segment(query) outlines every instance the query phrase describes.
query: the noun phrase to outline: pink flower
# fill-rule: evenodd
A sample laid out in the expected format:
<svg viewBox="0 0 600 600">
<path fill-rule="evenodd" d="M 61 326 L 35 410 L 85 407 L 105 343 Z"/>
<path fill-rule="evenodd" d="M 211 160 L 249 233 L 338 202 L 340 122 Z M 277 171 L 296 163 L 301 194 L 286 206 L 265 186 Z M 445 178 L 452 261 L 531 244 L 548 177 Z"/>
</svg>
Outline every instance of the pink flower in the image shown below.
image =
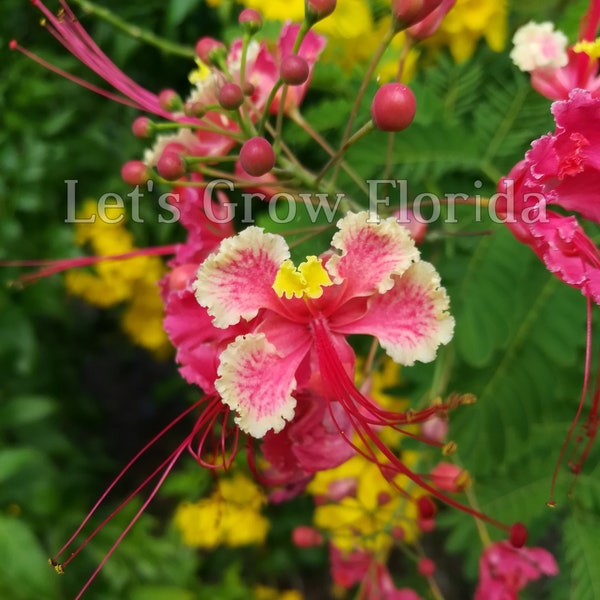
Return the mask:
<svg viewBox="0 0 600 600">
<path fill-rule="evenodd" d="M 250 323 L 250 333 L 238 337 L 221 354 L 216 387 L 224 402 L 237 412 L 236 422 L 242 430 L 256 437 L 263 437 L 270 429 L 277 433 L 293 418 L 296 404 L 295 392 L 307 388 L 340 401 L 345 396 L 344 408 L 359 419 L 360 412 L 348 398 L 354 396 L 373 417 L 383 414 L 374 404 L 359 394 L 351 381 L 355 356 L 345 337 L 350 333 L 372 334 L 395 361 L 411 366 L 417 360 L 427 362 L 434 359 L 438 346 L 450 342 L 455 321 L 448 313 L 448 300 L 433 266 L 418 260 L 419 254 L 407 232 L 391 218 L 378 224 L 369 222 L 369 213 L 356 214 L 350 213 L 338 222 L 339 230 L 331 243 L 338 252 L 324 261 L 311 256 L 297 270 L 289 260 L 290 253 L 283 238 L 253 226 L 220 244 L 219 250 L 201 265 L 194 286 L 198 302 L 207 309 L 216 328 L 227 329 L 244 321 Z"/>
<path fill-rule="evenodd" d="M 326 402 L 321 398 L 310 393 L 298 394 L 298 404 L 294 418 L 280 433 L 270 431 L 264 436 L 261 446 L 262 455 L 271 464 L 262 478 L 267 485 L 285 485 L 286 489 L 275 492 L 275 498 L 279 501 L 293 497 L 300 492 L 315 472 L 337 467 L 355 454 L 354 450 L 339 433 L 340 426 L 351 432 L 351 424 L 339 405 L 332 405 L 333 415 L 329 414 Z"/>
<path fill-rule="evenodd" d="M 300 28 L 298 24 L 285 23 L 282 29 L 276 48 L 271 51 L 263 44 L 255 60 L 248 68 L 247 80 L 256 87 L 254 102 L 260 110 L 266 104 L 267 98 L 279 77 L 279 69 L 282 58 L 293 53 L 293 47 Z M 326 45 L 326 39 L 310 30 L 303 40 L 297 54 L 306 60 L 309 66 L 311 74 L 314 65 Z M 311 75 L 304 84 L 292 86 L 288 86 L 285 99 L 285 113 L 301 104 L 311 81 Z M 282 96 L 280 89 L 269 108 L 270 113 L 277 113 Z"/>
<path fill-rule="evenodd" d="M 488 546 L 484 551 L 480 560 L 479 571 L 480 580 L 475 595 L 475 600 L 518 600 L 518 592 L 524 588 L 529 581 L 538 580 L 542 575 L 555 576 L 558 572 L 558 567 L 554 558 L 549 552 L 541 548 L 525 548 L 517 549 L 505 542 L 499 542 Z"/>
<path fill-rule="evenodd" d="M 600 92 L 600 77 L 598 73 L 598 59 L 587 54 L 576 45 L 568 48 L 565 54 L 566 38 L 561 32 L 554 32 L 551 23 L 538 24 L 530 23 L 517 31 L 513 39 L 515 47 L 510 55 L 520 69 L 531 73 L 531 84 L 536 91 L 550 99 L 555 100 L 567 99 L 571 91 L 578 88 L 588 90 L 597 96 Z M 591 42 L 595 39 L 600 19 L 600 0 L 591 0 L 588 10 L 581 20 L 579 40 L 585 42 Z"/>
<path fill-rule="evenodd" d="M 556 205 L 567 211 L 573 211 L 593 222 L 600 223 L 600 210 L 596 199 L 600 176 L 600 98 L 594 98 L 589 91 L 574 90 L 566 101 L 558 101 L 551 107 L 556 121 L 556 131 L 534 141 L 524 160 L 517 164 L 499 184 L 499 191 L 502 195 L 496 205 L 496 210 L 517 238 L 531 247 L 550 271 L 570 286 L 578 288 L 596 303 L 600 303 L 600 254 L 573 215 L 566 216 L 547 209 L 548 206 Z"/>
</svg>

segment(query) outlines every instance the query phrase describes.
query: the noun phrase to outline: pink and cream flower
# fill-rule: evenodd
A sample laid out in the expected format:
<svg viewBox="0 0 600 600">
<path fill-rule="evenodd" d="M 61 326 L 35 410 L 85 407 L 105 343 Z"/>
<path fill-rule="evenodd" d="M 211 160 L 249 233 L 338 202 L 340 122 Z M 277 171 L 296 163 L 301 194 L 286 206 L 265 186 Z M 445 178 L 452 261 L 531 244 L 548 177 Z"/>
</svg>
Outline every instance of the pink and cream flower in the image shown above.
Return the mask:
<svg viewBox="0 0 600 600">
<path fill-rule="evenodd" d="M 224 403 L 237 412 L 236 422 L 240 430 L 260 439 L 269 431 L 279 432 L 293 419 L 297 401 L 294 393 L 302 389 L 311 389 L 329 399 L 338 400 L 349 392 L 356 398 L 358 393 L 352 382 L 355 355 L 346 338 L 350 334 L 366 334 L 374 336 L 392 359 L 404 365 L 433 361 L 439 346 L 450 342 L 454 326 L 447 296 L 433 265 L 419 260 L 419 253 L 407 231 L 392 218 L 377 223 L 372 221 L 368 212 L 350 213 L 339 221 L 332 243 L 335 252 L 320 258 L 312 256 L 296 268 L 290 260 L 290 251 L 283 237 L 252 226 L 221 243 L 217 252 L 207 258 L 200 267 L 194 286 L 197 302 L 206 308 L 216 328 L 228 329 L 246 320 L 250 325 L 249 333 L 237 336 L 220 354 L 216 388 Z M 371 414 L 365 421 L 378 425 L 385 412 L 360 395 L 361 410 Z"/>
</svg>

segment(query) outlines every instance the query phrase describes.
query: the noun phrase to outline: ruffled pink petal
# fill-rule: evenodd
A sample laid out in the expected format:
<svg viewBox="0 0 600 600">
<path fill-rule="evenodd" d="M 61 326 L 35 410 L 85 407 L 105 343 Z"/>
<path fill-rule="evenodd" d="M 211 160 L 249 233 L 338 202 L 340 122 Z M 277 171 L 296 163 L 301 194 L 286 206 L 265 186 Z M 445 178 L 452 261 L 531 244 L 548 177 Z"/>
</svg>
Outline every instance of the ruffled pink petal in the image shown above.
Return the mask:
<svg viewBox="0 0 600 600">
<path fill-rule="evenodd" d="M 404 273 L 412 263 L 419 259 L 419 253 L 407 229 L 403 227 L 392 217 L 378 222 L 367 222 L 375 217 L 368 212 L 364 211 L 359 213 L 349 213 L 336 224 L 339 230 L 333 237 L 332 246 L 342 252 L 338 255 L 333 255 L 325 265 L 334 282 L 340 284 L 345 280 L 348 286 L 348 296 L 363 296 L 378 292 L 382 293 L 392 288 L 394 284 L 392 276 Z"/>
<path fill-rule="evenodd" d="M 214 383 L 217 377 L 218 358 L 224 344 L 232 340 L 238 335 L 244 332 L 241 325 L 227 331 L 213 327 L 206 309 L 198 305 L 190 288 L 167 294 L 165 305 L 166 315 L 164 321 L 164 328 L 176 349 L 176 361 L 180 366 L 180 373 L 188 382 L 200 386 L 206 394 L 214 392 Z"/>
<path fill-rule="evenodd" d="M 261 308 L 268 307 L 278 299 L 272 288 L 277 272 L 283 261 L 289 258 L 290 254 L 287 245 L 281 236 L 264 232 L 262 228 L 252 226 L 246 229 L 236 236 L 222 241 L 217 252 L 208 257 L 199 268 L 198 276 L 193 286 L 199 304 L 207 308 L 216 327 L 225 328 L 237 323 L 242 319 L 249 320 L 253 319 Z"/>
<path fill-rule="evenodd" d="M 340 327 L 336 332 L 345 334 L 362 333 L 375 336 L 391 358 L 401 364 L 411 366 L 415 361 L 428 362 L 434 360 L 438 347 L 442 344 L 447 344 L 452 338 L 454 327 L 454 319 L 448 312 L 449 302 L 445 289 L 441 287 L 439 275 L 431 264 L 421 261 L 411 266 L 402 276 L 394 276 L 394 287 L 386 293 L 374 295 L 370 300 L 367 313 L 357 321 Z"/>
<path fill-rule="evenodd" d="M 296 387 L 295 374 L 300 363 L 306 354 L 307 348 L 283 357 L 263 333 L 253 333 L 239 337 L 222 352 L 218 372 L 219 378 L 216 382 L 215 386 L 224 403 L 237 412 L 235 421 L 241 430 L 256 438 L 261 438 L 269 431 L 280 432 L 293 417 L 296 400 L 292 395 Z"/>
</svg>

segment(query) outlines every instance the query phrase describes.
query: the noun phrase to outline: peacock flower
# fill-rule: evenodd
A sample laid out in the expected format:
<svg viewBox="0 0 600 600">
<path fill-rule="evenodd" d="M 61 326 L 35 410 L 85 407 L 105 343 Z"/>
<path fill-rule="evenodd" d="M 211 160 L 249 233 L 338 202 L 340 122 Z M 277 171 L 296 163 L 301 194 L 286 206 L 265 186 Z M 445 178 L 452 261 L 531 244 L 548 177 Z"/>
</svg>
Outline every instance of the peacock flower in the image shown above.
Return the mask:
<svg viewBox="0 0 600 600">
<path fill-rule="evenodd" d="M 581 21 L 578 43 L 566 48 L 567 40 L 562 32 L 554 31 L 552 23 L 529 23 L 516 32 L 513 38 L 514 47 L 510 56 L 521 70 L 530 73 L 532 87 L 542 95 L 552 100 L 566 100 L 573 89 L 586 89 L 596 95 L 600 93 L 600 77 L 598 73 L 599 43 L 595 39 L 600 21 L 600 0 L 591 0 L 587 11 Z"/>
<path fill-rule="evenodd" d="M 242 430 L 259 439 L 272 429 L 276 434 L 293 418 L 296 405 L 295 392 L 311 387 L 329 398 L 352 397 L 358 393 L 348 373 L 353 373 L 354 354 L 346 339 L 348 334 L 371 334 L 395 361 L 406 365 L 434 360 L 438 346 L 450 342 L 455 322 L 448 312 L 448 298 L 432 265 L 419 260 L 419 254 L 407 231 L 392 219 L 377 223 L 371 222 L 369 213 L 348 214 L 339 223 L 331 244 L 338 252 L 327 258 L 310 257 L 296 268 L 290 260 L 289 248 L 281 236 L 264 232 L 260 227 L 249 227 L 235 237 L 224 240 L 217 251 L 201 265 L 194 287 L 198 303 L 207 309 L 215 327 L 226 330 L 244 321 L 250 324 L 250 332 L 238 337 L 221 352 L 216 388 L 224 403 L 237 412 L 236 423 Z M 361 396 L 366 408 L 375 416 L 377 409 L 373 403 Z M 358 418 L 360 413 L 347 399 L 344 408 Z"/>
<path fill-rule="evenodd" d="M 573 215 L 560 214 L 546 208 L 555 205 L 570 213 L 574 212 L 595 223 L 600 223 L 600 210 L 596 201 L 597 189 L 600 182 L 600 138 L 598 132 L 600 125 L 600 98 L 585 90 L 572 90 L 568 100 L 553 103 L 552 110 L 556 123 L 555 131 L 533 142 L 523 161 L 519 162 L 499 184 L 502 201 L 495 206 L 517 239 L 531 247 L 550 271 L 570 286 L 580 289 L 585 296 L 600 304 L 600 253 Z M 510 197 L 514 200 L 511 207 L 506 199 Z"/>
<path fill-rule="evenodd" d="M 479 567 L 479 583 L 475 595 L 475 600 L 500 600 L 517 599 L 519 591 L 523 589 L 529 581 L 538 580 L 542 575 L 553 576 L 558 573 L 558 567 L 554 558 L 549 552 L 541 548 L 522 548 L 518 549 L 505 542 L 499 542 L 490 545 L 484 551 L 481 557 Z"/>
<path fill-rule="evenodd" d="M 590 374 L 592 341 L 591 316 L 593 303 L 600 304 L 600 251 L 578 221 L 573 212 L 596 224 L 600 224 L 600 212 L 597 201 L 597 191 L 600 181 L 600 99 L 588 90 L 574 89 L 566 100 L 554 102 L 552 109 L 556 124 L 556 130 L 533 142 L 524 159 L 514 166 L 506 178 L 501 179 L 498 186 L 500 201 L 496 205 L 497 211 L 517 239 L 531 248 L 542 261 L 548 270 L 566 284 L 579 290 L 587 299 L 587 313 L 588 323 L 584 382 L 578 410 L 561 449 L 552 480 L 550 505 L 554 504 L 553 494 L 558 470 L 585 403 Z M 596 425 L 600 408 L 600 392 L 596 389 L 579 440 L 588 439 L 579 459 L 570 461 L 572 471 L 576 474 L 580 471 L 597 433 Z M 547 208 L 555 205 L 561 209 L 560 213 Z"/>
</svg>

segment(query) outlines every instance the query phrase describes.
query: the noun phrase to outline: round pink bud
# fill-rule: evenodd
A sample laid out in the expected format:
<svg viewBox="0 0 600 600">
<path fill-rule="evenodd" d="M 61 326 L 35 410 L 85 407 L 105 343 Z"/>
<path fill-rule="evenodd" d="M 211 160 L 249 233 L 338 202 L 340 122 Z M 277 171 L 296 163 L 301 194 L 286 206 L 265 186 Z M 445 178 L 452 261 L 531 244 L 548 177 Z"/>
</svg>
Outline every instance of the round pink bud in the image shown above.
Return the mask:
<svg viewBox="0 0 600 600">
<path fill-rule="evenodd" d="M 240 86 L 231 82 L 227 82 L 221 86 L 218 95 L 218 100 L 220 105 L 227 110 L 236 110 L 241 106 L 244 100 L 244 95 Z"/>
<path fill-rule="evenodd" d="M 411 89 L 400 83 L 393 82 L 385 84 L 378 89 L 373 99 L 371 107 L 371 117 L 376 127 L 381 130 L 390 132 L 403 130 L 410 125 L 414 118 L 416 110 L 416 99 Z"/>
<path fill-rule="evenodd" d="M 238 20 L 239 24 L 243 26 L 248 32 L 252 34 L 257 32 L 261 28 L 263 23 L 261 14 L 257 10 L 249 8 L 245 8 L 240 14 Z"/>
<path fill-rule="evenodd" d="M 441 462 L 433 468 L 430 474 L 433 484 L 440 490 L 457 493 L 465 490 L 471 484 L 471 478 L 468 472 L 451 463 Z"/>
<path fill-rule="evenodd" d="M 305 0 L 305 17 L 308 22 L 312 24 L 329 16 L 336 8 L 336 0 Z"/>
<path fill-rule="evenodd" d="M 286 56 L 281 60 L 280 71 L 280 77 L 287 85 L 300 85 L 306 82 L 309 76 L 310 70 L 307 60 L 298 55 L 292 54 Z"/>
<path fill-rule="evenodd" d="M 162 153 L 156 165 L 157 171 L 162 178 L 171 181 L 176 180 L 183 176 L 186 172 L 186 163 L 181 154 L 173 151 L 165 150 Z"/>
<path fill-rule="evenodd" d="M 136 185 L 142 185 L 148 182 L 151 177 L 151 170 L 141 161 L 128 161 L 121 167 L 121 177 L 127 184 L 135 186 Z"/>
<path fill-rule="evenodd" d="M 265 174 L 271 170 L 275 164 L 275 154 L 272 146 L 264 137 L 254 137 L 246 141 L 241 147 L 239 158 L 241 165 L 246 172 L 253 176 L 257 177 Z"/>
<path fill-rule="evenodd" d="M 391 534 L 394 539 L 398 541 L 403 541 L 405 538 L 405 531 L 403 527 L 397 525 L 392 527 Z"/>
<path fill-rule="evenodd" d="M 511 545 L 516 548 L 520 548 L 524 546 L 527 540 L 528 535 L 528 531 L 526 527 L 523 523 L 517 522 L 512 525 L 510 529 L 509 536 L 509 540 Z"/>
<path fill-rule="evenodd" d="M 449 427 L 447 419 L 440 418 L 439 416 L 433 416 L 422 424 L 421 429 L 421 434 L 427 441 L 437 443 L 443 443 L 446 439 Z"/>
<path fill-rule="evenodd" d="M 198 57 L 207 65 L 213 65 L 216 57 L 221 53 L 224 57 L 226 53 L 226 47 L 222 42 L 210 37 L 202 37 L 196 42 L 195 50 Z"/>
<path fill-rule="evenodd" d="M 135 119 L 132 125 L 132 131 L 135 136 L 139 138 L 147 138 L 150 136 L 152 123 L 148 117 L 142 116 Z"/>
<path fill-rule="evenodd" d="M 179 95 L 174 90 L 170 89 L 164 89 L 159 93 L 158 98 L 160 106 L 165 110 L 169 111 L 180 110 L 183 105 L 182 101 Z"/>
<path fill-rule="evenodd" d="M 321 533 L 313 527 L 305 526 L 297 526 L 292 533 L 292 540 L 295 545 L 300 548 L 305 548 L 319 546 L 323 543 L 323 537 Z"/>
<path fill-rule="evenodd" d="M 184 113 L 188 116 L 196 117 L 201 119 L 206 113 L 206 109 L 205 104 L 199 101 L 187 101 L 184 106 Z"/>
<path fill-rule="evenodd" d="M 435 530 L 436 523 L 434 518 L 426 518 L 428 519 L 421 518 L 417 518 L 417 525 L 420 531 L 427 533 Z"/>
<path fill-rule="evenodd" d="M 382 506 L 388 504 L 391 500 L 392 498 L 390 494 L 386 492 L 380 492 L 377 497 L 377 501 L 378 505 Z"/>
<path fill-rule="evenodd" d="M 392 17 L 395 29 L 397 31 L 407 28 L 421 21 L 441 5 L 444 0 L 392 0 Z"/>
<path fill-rule="evenodd" d="M 185 289 L 190 281 L 196 274 L 198 270 L 198 265 L 189 263 L 187 264 L 181 265 L 173 269 L 168 276 L 168 287 L 170 291 L 180 291 Z"/>
<path fill-rule="evenodd" d="M 435 573 L 436 567 L 435 563 L 430 559 L 425 557 L 421 557 L 418 562 L 417 569 L 420 574 L 426 577 L 430 577 Z"/>
</svg>

